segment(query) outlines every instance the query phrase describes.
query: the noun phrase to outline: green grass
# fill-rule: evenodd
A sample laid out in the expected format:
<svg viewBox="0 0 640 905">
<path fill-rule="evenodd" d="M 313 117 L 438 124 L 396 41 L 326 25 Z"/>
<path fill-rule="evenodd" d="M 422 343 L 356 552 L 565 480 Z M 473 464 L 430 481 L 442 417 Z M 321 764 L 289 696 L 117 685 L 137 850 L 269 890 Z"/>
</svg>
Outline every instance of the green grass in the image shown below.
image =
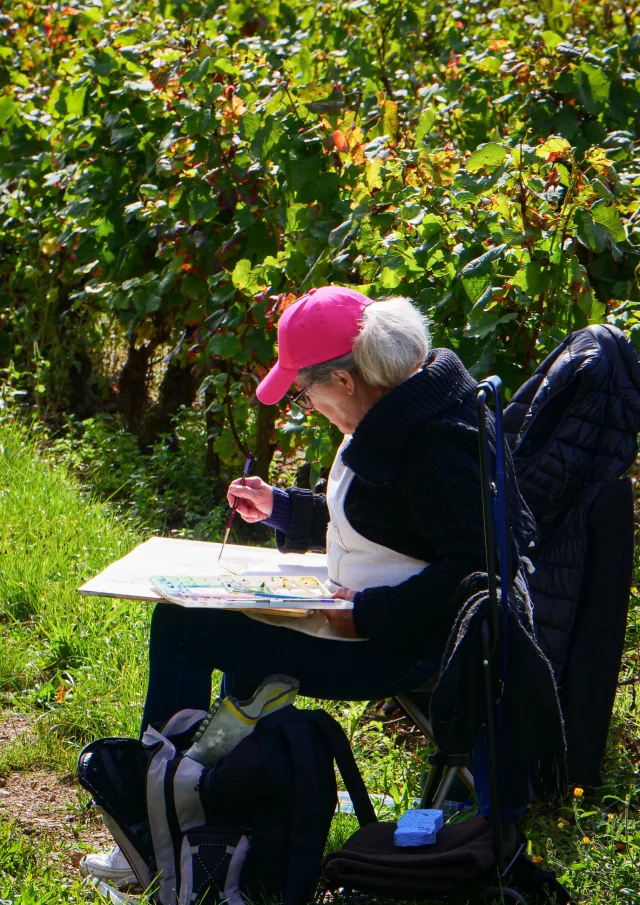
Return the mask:
<svg viewBox="0 0 640 905">
<path fill-rule="evenodd" d="M 145 646 L 150 608 L 130 602 L 78 597 L 75 589 L 87 578 L 132 549 L 145 535 L 138 525 L 118 518 L 103 504 L 87 500 L 67 474 L 38 459 L 33 443 L 16 428 L 2 429 L 0 448 L 0 556 L 3 564 L 0 579 L 0 618 L 3 624 L 0 652 L 0 691 L 7 705 L 44 714 L 42 738 L 34 753 L 43 765 L 73 771 L 78 749 L 97 734 L 135 732 L 145 681 Z M 11 752 L 2 752 L 2 767 L 10 767 Z"/>
<path fill-rule="evenodd" d="M 91 498 L 65 470 L 40 457 L 34 441 L 16 426 L 0 425 L 0 701 L 3 710 L 29 714 L 34 718 L 33 735 L 0 747 L 0 774 L 41 769 L 73 775 L 78 752 L 90 740 L 107 735 L 137 735 L 146 681 L 146 646 L 151 607 L 131 602 L 79 597 L 75 588 L 110 562 L 128 552 L 146 536 L 144 526 L 122 518 L 110 505 Z M 640 746 L 635 703 L 636 684 L 620 687 L 613 721 L 603 787 L 592 802 L 575 797 L 553 812 L 538 804 L 526 818 L 532 853 L 541 857 L 582 900 L 613 905 L 640 902 L 640 824 L 638 777 Z M 395 726 L 384 726 L 362 703 L 330 705 L 350 737 L 370 791 L 392 794 L 401 809 L 417 791 L 426 751 L 417 733 L 395 734 Z M 98 901 L 95 893 L 79 883 L 76 876 L 55 866 L 56 839 L 31 839 L 15 825 L 0 822 L 0 902 L 25 905 Z M 637 673 L 640 610 L 635 589 L 623 675 L 630 678 Z M 334 823 L 331 844 L 338 845 L 353 830 L 353 820 L 342 818 Z M 87 798 L 78 797 L 78 821 Z"/>
<path fill-rule="evenodd" d="M 84 881 L 77 872 L 65 873 L 56 868 L 55 863 L 61 849 L 52 838 L 35 841 L 29 836 L 24 834 L 16 824 L 0 823 L 0 902 L 4 905 L 87 905 L 105 905 L 106 900 Z M 148 905 L 146 897 L 140 897 L 140 905 Z"/>
</svg>

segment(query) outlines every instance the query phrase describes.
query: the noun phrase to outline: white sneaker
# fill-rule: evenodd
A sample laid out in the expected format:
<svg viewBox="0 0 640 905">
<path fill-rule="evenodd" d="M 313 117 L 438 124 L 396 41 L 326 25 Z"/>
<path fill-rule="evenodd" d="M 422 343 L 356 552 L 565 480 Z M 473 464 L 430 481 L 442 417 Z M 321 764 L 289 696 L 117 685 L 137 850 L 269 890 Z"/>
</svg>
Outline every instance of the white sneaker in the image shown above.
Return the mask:
<svg viewBox="0 0 640 905">
<path fill-rule="evenodd" d="M 83 876 L 91 876 L 106 880 L 118 887 L 130 885 L 137 885 L 138 881 L 132 867 L 117 845 L 108 852 L 96 853 L 85 856 L 80 863 L 79 868 Z"/>
</svg>

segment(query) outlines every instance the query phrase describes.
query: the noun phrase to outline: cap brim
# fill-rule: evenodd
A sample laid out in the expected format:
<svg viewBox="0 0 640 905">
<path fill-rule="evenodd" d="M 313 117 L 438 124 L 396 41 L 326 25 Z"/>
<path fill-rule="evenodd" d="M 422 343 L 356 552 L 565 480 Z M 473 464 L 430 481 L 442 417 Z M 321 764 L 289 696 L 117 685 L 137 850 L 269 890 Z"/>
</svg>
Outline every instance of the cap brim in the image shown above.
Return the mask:
<svg viewBox="0 0 640 905">
<path fill-rule="evenodd" d="M 263 404 L 272 405 L 280 401 L 287 393 L 298 373 L 298 369 L 289 369 L 283 368 L 278 361 L 276 364 L 258 386 L 256 392 L 258 398 Z"/>
</svg>

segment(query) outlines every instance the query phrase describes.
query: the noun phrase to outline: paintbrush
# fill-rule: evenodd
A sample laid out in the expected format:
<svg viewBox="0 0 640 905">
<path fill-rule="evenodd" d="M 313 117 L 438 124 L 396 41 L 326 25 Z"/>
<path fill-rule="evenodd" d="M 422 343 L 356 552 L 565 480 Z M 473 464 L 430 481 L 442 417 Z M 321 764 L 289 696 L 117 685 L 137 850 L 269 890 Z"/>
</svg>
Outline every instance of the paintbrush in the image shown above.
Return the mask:
<svg viewBox="0 0 640 905">
<path fill-rule="evenodd" d="M 232 508 L 226 524 L 223 540 L 218 560 L 219 562 L 224 551 L 235 515 L 239 499 L 237 496 Z M 249 454 L 246 460 L 241 482 L 241 486 L 245 486 L 245 479 L 248 474 L 252 461 L 251 453 Z"/>
</svg>

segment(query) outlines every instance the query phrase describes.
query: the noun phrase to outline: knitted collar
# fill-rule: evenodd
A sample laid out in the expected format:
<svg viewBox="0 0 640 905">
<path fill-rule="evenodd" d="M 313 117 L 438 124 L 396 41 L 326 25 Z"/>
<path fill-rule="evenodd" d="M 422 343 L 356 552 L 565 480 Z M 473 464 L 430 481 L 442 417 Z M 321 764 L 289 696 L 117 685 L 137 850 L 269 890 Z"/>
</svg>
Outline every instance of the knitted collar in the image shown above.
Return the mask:
<svg viewBox="0 0 640 905">
<path fill-rule="evenodd" d="M 455 353 L 444 347 L 432 351 L 423 369 L 379 399 L 364 416 L 354 431 L 351 442 L 342 452 L 343 462 L 365 481 L 372 484 L 386 484 L 394 480 L 403 459 L 403 450 L 415 429 L 444 413 L 456 409 L 464 397 L 475 392 L 477 383 L 466 370 Z"/>
</svg>

